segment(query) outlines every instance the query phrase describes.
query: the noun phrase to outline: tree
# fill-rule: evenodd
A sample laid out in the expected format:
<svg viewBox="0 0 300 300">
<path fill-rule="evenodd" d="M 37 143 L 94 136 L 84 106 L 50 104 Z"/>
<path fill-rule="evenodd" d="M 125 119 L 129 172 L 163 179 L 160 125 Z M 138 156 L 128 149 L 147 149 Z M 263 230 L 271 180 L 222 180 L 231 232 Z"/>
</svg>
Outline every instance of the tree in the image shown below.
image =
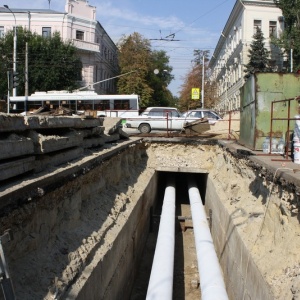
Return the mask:
<svg viewBox="0 0 300 300">
<path fill-rule="evenodd" d="M 270 52 L 265 48 L 264 38 L 263 33 L 259 27 L 257 27 L 257 29 L 254 35 L 253 36 L 253 40 L 250 45 L 249 54 L 248 53 L 249 60 L 248 64 L 245 66 L 246 78 L 250 74 L 252 74 L 258 72 L 265 72 L 270 70 L 269 66 L 268 65 L 268 60 Z"/>
<path fill-rule="evenodd" d="M 273 38 L 272 41 L 273 43 L 281 48 L 283 48 L 289 62 L 291 58 L 290 55 L 290 50 L 293 49 L 293 63 L 295 71 L 300 69 L 300 42 L 299 38 L 300 34 L 300 1 L 296 0 L 274 0 L 275 4 L 281 9 L 284 17 L 284 30 L 282 34 L 279 38 Z"/>
<path fill-rule="evenodd" d="M 192 100 L 191 94 L 192 90 L 192 88 L 200 88 L 201 86 L 201 81 L 202 67 L 199 65 L 193 65 L 191 70 L 188 73 L 184 79 L 184 81 L 181 87 L 179 99 L 180 99 L 179 102 L 180 110 L 184 111 L 190 109 L 198 107 L 201 105 L 201 100 Z"/>
<path fill-rule="evenodd" d="M 80 59 L 77 54 L 77 49 L 69 42 L 65 43 L 62 41 L 58 32 L 54 33 L 53 36 L 46 38 L 18 27 L 17 34 L 18 41 L 17 44 L 17 69 L 19 80 L 19 85 L 17 89 L 19 95 L 24 95 L 25 91 L 25 44 L 28 43 L 28 62 L 29 94 L 38 91 L 61 90 L 72 90 L 78 88 L 78 81 L 81 80 L 81 74 L 82 64 Z M 5 36 L 0 39 L 0 51 L 2 55 L 0 57 L 0 96 L 6 95 L 8 86 L 7 81 L 7 72 L 12 70 L 13 36 L 13 31 L 9 31 Z"/>
<path fill-rule="evenodd" d="M 118 92 L 121 94 L 138 94 L 141 98 L 141 106 L 145 106 L 149 103 L 153 93 L 153 89 L 148 85 L 146 78 L 151 65 L 150 48 L 150 42 L 142 37 L 140 34 L 135 32 L 131 35 L 127 37 L 123 36 L 117 45 L 119 50 L 119 65 L 121 74 L 133 71 L 136 71 L 126 76 L 120 77 L 117 84 Z"/>
<path fill-rule="evenodd" d="M 150 106 L 167 106 L 173 98 L 167 86 L 173 78 L 171 74 L 172 68 L 168 65 L 169 59 L 164 51 L 152 51 L 151 48 L 150 41 L 144 38 L 138 33 L 135 32 L 128 36 L 123 36 L 118 43 L 119 55 L 119 65 L 121 73 L 122 74 L 133 71 L 136 71 L 126 76 L 120 77 L 117 85 L 119 93 L 131 94 L 133 93 L 138 94 L 141 98 L 140 106 L 144 108 Z M 158 70 L 158 72 L 154 72 L 154 70 Z"/>
<path fill-rule="evenodd" d="M 175 77 L 171 73 L 173 68 L 168 65 L 169 61 L 169 57 L 166 54 L 166 52 L 161 50 L 162 51 L 151 51 L 151 67 L 148 73 L 147 77 L 147 81 L 150 86 L 153 90 L 153 94 L 148 106 L 171 106 L 173 102 L 173 97 L 171 93 L 167 87 L 173 79 Z"/>
<path fill-rule="evenodd" d="M 197 100 L 192 100 L 191 93 L 193 88 L 198 88 L 202 89 L 202 83 L 204 79 L 203 76 L 203 71 L 205 71 L 205 65 L 208 61 L 209 51 L 199 50 L 194 50 L 194 59 L 192 62 L 192 67 L 186 76 L 180 90 L 180 97 L 179 104 L 181 110 L 186 110 L 194 108 L 201 106 L 201 99 Z M 203 56 L 204 58 L 204 65 L 203 62 Z"/>
</svg>

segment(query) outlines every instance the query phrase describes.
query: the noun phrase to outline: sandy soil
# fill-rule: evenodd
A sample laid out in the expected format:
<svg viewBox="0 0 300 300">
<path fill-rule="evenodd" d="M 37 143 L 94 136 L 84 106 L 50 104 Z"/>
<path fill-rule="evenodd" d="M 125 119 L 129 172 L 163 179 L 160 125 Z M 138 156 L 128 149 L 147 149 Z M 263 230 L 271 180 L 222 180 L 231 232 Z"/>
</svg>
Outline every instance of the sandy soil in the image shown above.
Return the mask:
<svg viewBox="0 0 300 300">
<path fill-rule="evenodd" d="M 63 299 L 65 291 L 72 285 L 80 287 L 84 279 L 83 271 L 90 263 L 96 252 L 100 258 L 110 248 L 114 238 L 126 220 L 157 167 L 179 167 L 208 169 L 216 187 L 244 242 L 250 250 L 258 267 L 273 290 L 276 299 L 300 299 L 300 229 L 298 217 L 298 200 L 294 193 L 266 180 L 263 172 L 258 173 L 249 166 L 247 160 L 235 158 L 216 146 L 165 144 L 154 143 L 134 147 L 125 155 L 120 155 L 104 163 L 102 167 L 87 172 L 86 176 L 67 184 L 63 187 L 45 195 L 43 201 L 31 203 L 1 219 L 2 228 L 13 224 L 17 242 L 10 244 L 7 253 L 17 296 L 21 299 Z M 215 127 L 214 131 L 223 129 Z"/>
<path fill-rule="evenodd" d="M 200 146 L 196 147 L 170 146 L 157 146 L 153 145 L 148 150 L 153 153 L 149 157 L 155 157 L 156 163 L 167 166 L 171 165 L 191 167 L 208 169 L 214 180 L 219 195 L 223 195 L 223 201 L 237 228 L 242 239 L 250 251 L 261 272 L 272 289 L 276 299 L 298 299 L 300 286 L 299 281 L 300 270 L 299 266 L 300 255 L 299 251 L 300 243 L 300 229 L 298 217 L 298 210 L 291 213 L 298 205 L 298 201 L 293 193 L 276 186 L 271 182 L 266 180 L 261 172 L 257 175 L 247 164 L 247 160 L 237 159 L 217 148 Z"/>
</svg>

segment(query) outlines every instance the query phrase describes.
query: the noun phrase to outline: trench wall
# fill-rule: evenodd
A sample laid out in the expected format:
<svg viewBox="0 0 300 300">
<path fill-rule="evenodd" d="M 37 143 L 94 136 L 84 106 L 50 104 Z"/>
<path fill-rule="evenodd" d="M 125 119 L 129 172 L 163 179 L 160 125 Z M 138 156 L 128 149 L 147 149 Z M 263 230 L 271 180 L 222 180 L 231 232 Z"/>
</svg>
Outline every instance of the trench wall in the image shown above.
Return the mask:
<svg viewBox="0 0 300 300">
<path fill-rule="evenodd" d="M 101 259 L 96 255 L 94 260 L 85 272 L 89 276 L 85 276 L 85 281 L 78 290 L 78 286 L 73 287 L 68 293 L 67 299 L 74 299 L 74 294 L 77 300 L 96 299 L 128 299 L 130 295 L 133 283 L 135 279 L 139 261 L 141 257 L 143 249 L 147 239 L 147 232 L 149 232 L 150 220 L 150 209 L 154 202 L 157 188 L 157 177 L 155 174 L 150 180 L 143 194 L 131 212 L 127 221 L 117 234 L 113 242 L 112 247 L 108 249 Z"/>
<path fill-rule="evenodd" d="M 58 170 L 46 178 L 41 177 L 16 186 L 12 193 L 4 193 L 3 198 L 6 205 L 1 211 L 1 230 L 11 229 L 14 239 L 3 245 L 17 298 L 28 299 L 53 299 L 57 293 L 60 299 L 117 299 L 130 293 L 132 280 L 135 274 L 135 265 L 141 254 L 141 249 L 146 238 L 145 232 L 149 226 L 150 208 L 156 188 L 154 170 L 150 170 L 147 174 L 143 175 L 147 162 L 147 156 L 143 148 L 141 149 L 129 140 L 125 145 L 110 149 L 107 153 L 95 153 L 89 157 Z"/>
<path fill-rule="evenodd" d="M 237 230 L 236 226 L 233 222 L 230 214 L 222 202 L 215 188 L 214 183 L 211 177 L 208 177 L 206 195 L 206 199 L 205 208 L 207 216 L 211 215 L 211 232 L 214 242 L 215 249 L 217 253 L 223 273 L 228 295 L 230 299 L 258 299 L 271 300 L 275 298 L 271 291 L 270 287 L 264 279 L 253 259 L 251 255 L 250 250 L 244 243 Z"/>
<path fill-rule="evenodd" d="M 274 299 L 271 294 L 272 289 L 263 274 L 271 273 L 275 267 L 277 274 L 284 268 L 292 266 L 297 257 L 299 247 L 290 243 L 287 250 L 282 246 L 299 236 L 289 214 L 288 205 L 293 197 L 281 189 L 271 205 L 270 215 L 265 219 L 267 233 L 261 241 L 263 245 L 253 258 L 251 250 L 262 218 L 269 189 L 266 185 L 258 167 L 253 171 L 248 159 L 234 157 L 229 151 L 216 145 L 203 144 L 194 141 L 190 144 L 170 143 L 143 143 L 139 141 L 127 141 L 106 150 L 90 152 L 88 156 L 57 169 L 51 173 L 24 180 L 1 192 L 1 213 L 0 224 L 2 231 L 11 228 L 15 238 L 4 247 L 18 299 L 52 299 L 57 292 L 60 299 L 115 299 L 124 298 L 130 291 L 129 285 L 135 273 L 133 266 L 139 257 L 139 253 L 147 235 L 150 209 L 153 203 L 157 187 L 157 176 L 155 172 L 158 168 L 171 168 L 188 170 L 195 168 L 205 170 L 208 175 L 205 200 L 207 213 L 212 210 L 212 231 L 218 255 L 221 262 L 230 299 L 252 299 Z M 290 277 L 281 281 L 280 289 L 290 292 Z M 234 217 L 234 212 L 244 209 L 247 216 L 240 219 Z M 278 235 L 276 247 L 272 246 L 269 236 Z M 288 256 L 294 250 L 293 258 L 281 255 L 283 248 Z M 253 218 L 247 218 L 252 211 L 257 212 Z M 277 299 L 291 299 L 286 296 Z M 284 205 L 282 194 L 286 197 Z M 284 208 L 286 216 L 282 217 Z M 277 266 L 280 258 L 282 264 Z"/>
</svg>

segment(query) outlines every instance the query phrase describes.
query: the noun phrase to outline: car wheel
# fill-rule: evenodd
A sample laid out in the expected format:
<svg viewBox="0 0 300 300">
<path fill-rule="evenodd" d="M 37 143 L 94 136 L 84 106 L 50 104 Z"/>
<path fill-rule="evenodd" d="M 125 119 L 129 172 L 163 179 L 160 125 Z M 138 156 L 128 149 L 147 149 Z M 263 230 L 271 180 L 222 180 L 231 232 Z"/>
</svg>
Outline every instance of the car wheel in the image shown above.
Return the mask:
<svg viewBox="0 0 300 300">
<path fill-rule="evenodd" d="M 141 124 L 138 129 L 140 129 L 138 130 L 142 133 L 149 133 L 151 132 L 151 128 L 149 124 Z"/>
</svg>

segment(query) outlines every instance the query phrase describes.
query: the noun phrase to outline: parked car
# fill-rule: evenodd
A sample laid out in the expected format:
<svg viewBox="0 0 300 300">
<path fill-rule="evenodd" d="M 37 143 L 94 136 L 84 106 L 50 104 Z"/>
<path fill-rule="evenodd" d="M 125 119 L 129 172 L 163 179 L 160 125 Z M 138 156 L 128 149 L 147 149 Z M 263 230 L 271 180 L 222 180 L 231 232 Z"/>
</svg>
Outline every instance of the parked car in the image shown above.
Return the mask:
<svg viewBox="0 0 300 300">
<path fill-rule="evenodd" d="M 170 117 L 179 117 L 180 115 L 179 110 L 178 112 L 177 108 L 171 107 L 148 107 L 142 112 L 140 116 L 155 117 L 166 117 L 168 113 L 169 118 Z"/>
<path fill-rule="evenodd" d="M 148 107 L 141 115 L 137 117 L 127 118 L 125 125 L 128 128 L 136 128 L 142 133 L 148 133 L 152 130 L 180 130 L 183 128 L 184 118 L 181 118 L 180 112 L 176 108 L 172 107 Z"/>
<path fill-rule="evenodd" d="M 191 118 L 191 120 L 200 119 L 206 118 L 208 120 L 209 124 L 215 124 L 218 120 L 222 119 L 215 111 L 208 109 L 192 109 L 194 110 L 189 110 L 186 112 L 182 114 L 182 117 L 186 119 L 188 122 Z"/>
<path fill-rule="evenodd" d="M 185 130 L 185 126 L 187 123 L 191 123 L 200 119 L 207 119 L 207 123 L 214 124 L 220 117 L 215 113 L 208 110 L 194 110 L 188 111 L 183 117 L 180 113 L 176 108 L 172 107 L 149 107 L 138 117 L 127 118 L 125 124 L 126 128 L 136 128 L 142 133 L 149 133 L 153 130 L 164 130 L 181 131 Z"/>
</svg>

